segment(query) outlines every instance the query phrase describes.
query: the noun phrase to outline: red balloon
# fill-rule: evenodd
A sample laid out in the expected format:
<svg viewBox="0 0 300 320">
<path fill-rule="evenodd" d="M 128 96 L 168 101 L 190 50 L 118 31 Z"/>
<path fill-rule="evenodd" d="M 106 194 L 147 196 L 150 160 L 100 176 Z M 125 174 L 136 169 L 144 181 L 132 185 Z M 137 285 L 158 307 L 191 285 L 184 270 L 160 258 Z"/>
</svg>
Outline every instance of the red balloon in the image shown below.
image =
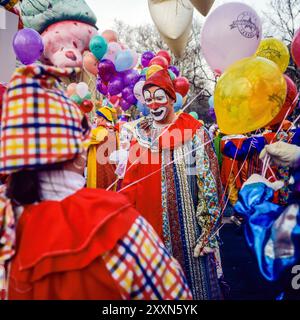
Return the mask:
<svg viewBox="0 0 300 320">
<path fill-rule="evenodd" d="M 80 108 L 80 110 L 84 113 L 88 113 L 92 111 L 94 107 L 93 102 L 89 100 L 85 100 L 81 103 Z"/>
<path fill-rule="evenodd" d="M 285 102 L 279 113 L 270 123 L 269 125 L 271 126 L 282 122 L 284 119 L 286 117 L 292 113 L 297 104 L 297 100 L 298 92 L 296 85 L 291 78 L 284 74 L 285 79 L 287 84 L 287 94 Z"/>
<path fill-rule="evenodd" d="M 291 46 L 291 51 L 293 59 L 296 65 L 300 68 L 300 28 L 296 33 L 293 39 Z"/>
<path fill-rule="evenodd" d="M 173 81 L 174 87 L 176 92 L 182 95 L 182 97 L 185 97 L 188 93 L 190 86 L 188 79 L 184 77 L 178 77 L 174 80 Z"/>
<path fill-rule="evenodd" d="M 167 59 L 169 66 L 171 63 L 171 57 L 168 51 L 164 50 L 160 50 L 157 54 L 156 56 L 160 56 L 165 58 L 166 59 Z"/>
<path fill-rule="evenodd" d="M 109 99 L 110 102 L 114 105 L 119 103 L 120 98 L 117 96 L 111 96 Z"/>
<path fill-rule="evenodd" d="M 153 58 L 150 62 L 148 67 L 149 67 L 153 65 L 158 65 L 164 68 L 164 69 L 168 69 L 169 65 L 168 60 L 165 58 L 161 56 L 157 56 Z"/>
</svg>

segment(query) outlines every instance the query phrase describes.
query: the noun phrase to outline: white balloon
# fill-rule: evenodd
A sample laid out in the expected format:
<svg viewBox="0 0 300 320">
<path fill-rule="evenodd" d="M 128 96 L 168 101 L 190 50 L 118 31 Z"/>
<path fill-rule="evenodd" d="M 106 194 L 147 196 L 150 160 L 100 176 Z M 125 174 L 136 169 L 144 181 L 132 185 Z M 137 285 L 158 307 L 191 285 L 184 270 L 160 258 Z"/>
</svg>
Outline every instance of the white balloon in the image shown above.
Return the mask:
<svg viewBox="0 0 300 320">
<path fill-rule="evenodd" d="M 87 84 L 85 82 L 81 82 L 77 84 L 76 88 L 76 92 L 79 97 L 83 99 L 89 92 L 89 88 Z"/>
<path fill-rule="evenodd" d="M 139 81 L 139 83 L 138 81 L 134 87 L 134 91 L 133 89 L 134 95 L 138 101 L 139 101 L 143 104 L 145 104 L 145 100 L 143 94 L 143 89 L 145 82 L 146 81 Z"/>
</svg>

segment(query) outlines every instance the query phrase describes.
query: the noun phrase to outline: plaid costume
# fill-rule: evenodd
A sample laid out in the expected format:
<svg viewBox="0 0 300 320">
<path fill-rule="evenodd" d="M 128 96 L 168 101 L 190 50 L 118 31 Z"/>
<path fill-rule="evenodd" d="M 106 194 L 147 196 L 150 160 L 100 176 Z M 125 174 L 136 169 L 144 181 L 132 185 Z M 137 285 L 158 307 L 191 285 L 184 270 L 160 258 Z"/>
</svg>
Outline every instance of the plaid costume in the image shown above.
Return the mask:
<svg viewBox="0 0 300 320">
<path fill-rule="evenodd" d="M 13 172 L 25 169 L 36 169 L 45 165 L 62 162 L 72 159 L 78 154 L 82 152 L 82 143 L 87 138 L 89 132 L 84 132 L 82 128 L 82 115 L 77 105 L 66 96 L 60 87 L 58 81 L 60 77 L 68 77 L 78 70 L 74 69 L 61 69 L 40 65 L 31 65 L 17 69 L 8 86 L 3 102 L 1 139 L 0 154 L 0 173 L 9 174 Z"/>
<path fill-rule="evenodd" d="M 177 261 L 171 257 L 153 229 L 143 217 L 138 217 L 128 233 L 123 239 L 119 241 L 116 247 L 105 255 L 104 258 L 107 267 L 117 284 L 124 299 L 147 300 L 180 300 L 193 299 L 181 268 Z"/>
</svg>

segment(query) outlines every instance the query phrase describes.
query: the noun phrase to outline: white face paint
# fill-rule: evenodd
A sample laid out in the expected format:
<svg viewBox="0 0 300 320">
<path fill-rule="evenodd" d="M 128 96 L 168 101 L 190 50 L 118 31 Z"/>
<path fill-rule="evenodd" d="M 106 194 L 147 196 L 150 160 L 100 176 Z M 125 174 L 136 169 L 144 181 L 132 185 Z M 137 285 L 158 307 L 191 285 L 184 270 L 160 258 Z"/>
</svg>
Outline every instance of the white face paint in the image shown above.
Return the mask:
<svg viewBox="0 0 300 320">
<path fill-rule="evenodd" d="M 150 111 L 152 116 L 153 116 L 153 119 L 157 122 L 159 122 L 165 119 L 166 115 L 167 117 L 168 109 L 165 107 L 161 107 L 155 110 L 151 109 L 153 110 Z"/>
</svg>

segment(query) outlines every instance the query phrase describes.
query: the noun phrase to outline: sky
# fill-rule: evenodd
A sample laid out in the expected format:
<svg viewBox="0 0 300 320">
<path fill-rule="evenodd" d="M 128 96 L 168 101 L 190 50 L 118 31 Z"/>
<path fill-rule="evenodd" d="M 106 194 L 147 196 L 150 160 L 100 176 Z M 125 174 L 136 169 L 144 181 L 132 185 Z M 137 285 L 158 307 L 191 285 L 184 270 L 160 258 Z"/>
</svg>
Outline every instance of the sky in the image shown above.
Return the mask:
<svg viewBox="0 0 300 320">
<path fill-rule="evenodd" d="M 148 9 L 148 0 L 86 0 L 86 1 L 94 11 L 97 16 L 98 20 L 97 24 L 101 32 L 102 30 L 113 28 L 115 19 L 121 20 L 130 25 L 134 26 L 143 25 L 141 24 L 153 23 Z M 267 11 L 267 5 L 269 2 L 269 0 L 237 0 L 252 6 L 260 15 L 263 11 Z M 223 3 L 234 1 L 232 0 L 216 0 L 213 8 Z M 204 18 L 195 10 L 194 15 L 202 20 Z"/>
</svg>

